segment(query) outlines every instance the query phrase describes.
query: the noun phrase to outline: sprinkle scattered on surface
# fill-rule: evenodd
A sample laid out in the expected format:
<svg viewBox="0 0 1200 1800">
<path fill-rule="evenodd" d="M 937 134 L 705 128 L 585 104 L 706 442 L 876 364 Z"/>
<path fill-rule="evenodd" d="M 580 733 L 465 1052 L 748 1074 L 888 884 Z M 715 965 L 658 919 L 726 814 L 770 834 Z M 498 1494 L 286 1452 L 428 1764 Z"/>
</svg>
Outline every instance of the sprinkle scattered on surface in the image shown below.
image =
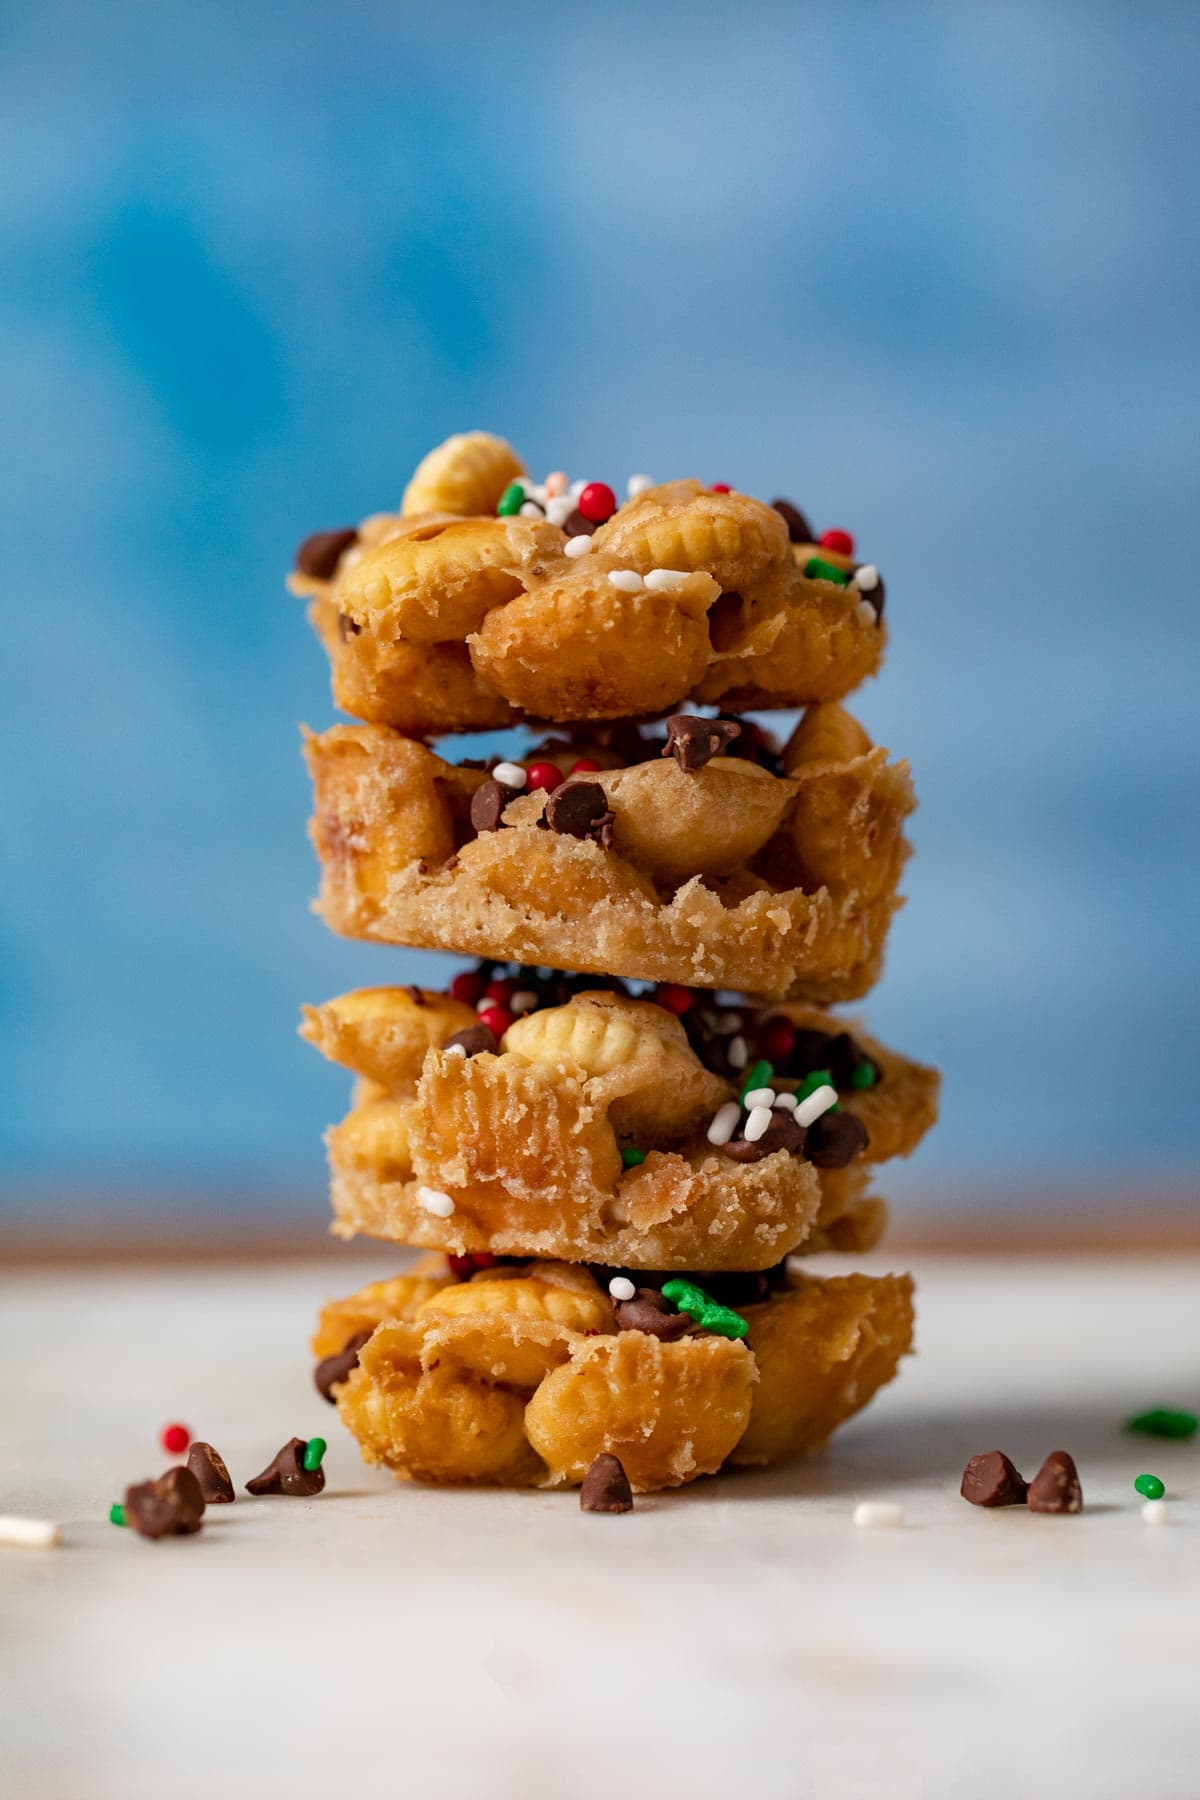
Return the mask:
<svg viewBox="0 0 1200 1800">
<path fill-rule="evenodd" d="M 1142 1473 L 1137 1476 L 1134 1482 L 1134 1489 L 1146 1499 L 1153 1501 L 1161 1500 L 1165 1494 L 1165 1484 L 1159 1477 L 1151 1473 Z"/>
<path fill-rule="evenodd" d="M 1191 1438 L 1200 1428 L 1200 1420 L 1192 1413 L 1178 1409 L 1154 1408 L 1130 1418 L 1126 1423 L 1126 1430 L 1139 1434 L 1169 1439 L 1181 1440 Z"/>
<path fill-rule="evenodd" d="M 1141 1519 L 1147 1524 L 1158 1526 L 1164 1526 L 1170 1523 L 1171 1517 L 1171 1503 L 1164 1499 L 1150 1499 L 1141 1507 Z"/>
<path fill-rule="evenodd" d="M 860 1502 L 854 1509 L 853 1522 L 856 1527 L 863 1529 L 896 1529 L 904 1524 L 904 1515 L 902 1507 L 898 1503 L 875 1501 Z"/>
<path fill-rule="evenodd" d="M 423 1186 L 417 1189 L 417 1202 L 421 1209 L 434 1216 L 441 1218 L 449 1218 L 455 1212 L 455 1203 L 449 1195 L 441 1191 Z"/>
<path fill-rule="evenodd" d="M 187 1449 L 191 1441 L 191 1432 L 187 1426 L 178 1422 L 171 1422 L 164 1426 L 160 1434 L 159 1440 L 161 1448 L 170 1455 L 179 1455 Z"/>
<path fill-rule="evenodd" d="M 57 1524 L 48 1520 L 12 1515 L 0 1515 L 0 1543 L 22 1548 L 43 1549 L 54 1547 L 61 1542 L 61 1533 Z"/>
</svg>

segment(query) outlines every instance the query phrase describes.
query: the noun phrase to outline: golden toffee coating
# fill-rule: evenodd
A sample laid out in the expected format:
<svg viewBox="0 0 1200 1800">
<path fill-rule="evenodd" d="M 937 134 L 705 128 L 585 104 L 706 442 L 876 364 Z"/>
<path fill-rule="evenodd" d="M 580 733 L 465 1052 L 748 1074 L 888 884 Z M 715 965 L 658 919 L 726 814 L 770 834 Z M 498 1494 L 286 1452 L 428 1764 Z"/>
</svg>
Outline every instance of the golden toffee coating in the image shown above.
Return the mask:
<svg viewBox="0 0 1200 1800">
<path fill-rule="evenodd" d="M 318 912 L 343 935 L 542 965 L 827 1002 L 860 997 L 877 979 L 908 848 L 902 827 L 915 804 L 907 762 L 892 762 L 843 708 L 831 702 L 808 710 L 781 753 L 779 774 L 737 754 L 718 755 L 688 772 L 670 755 L 628 762 L 604 744 L 578 739 L 560 756 L 564 771 L 580 756 L 599 768 L 567 778 L 555 793 L 503 791 L 494 829 L 480 829 L 473 813 L 489 772 L 447 762 L 424 745 L 382 726 L 342 726 L 305 739 L 316 802 L 310 831 L 322 870 Z M 572 786 L 583 784 L 612 816 L 608 828 L 583 836 L 544 825 Z"/>
<path fill-rule="evenodd" d="M 738 1308 L 749 1328 L 744 1342 L 696 1329 L 671 1341 L 623 1323 L 629 1316 L 591 1272 L 549 1261 L 484 1270 L 458 1282 L 441 1258 L 428 1257 L 416 1273 L 379 1284 L 324 1309 L 314 1343 L 316 1355 L 326 1356 L 364 1329 L 372 1332 L 348 1378 L 335 1390 L 338 1411 L 367 1459 L 401 1476 L 429 1482 L 552 1486 L 578 1484 L 597 1454 L 618 1456 L 636 1492 L 674 1487 L 725 1466 L 769 1464 L 817 1448 L 893 1376 L 912 1339 L 912 1283 L 908 1276 L 787 1277 L 766 1299 Z"/>
<path fill-rule="evenodd" d="M 360 990 L 306 1011 L 301 1035 L 365 1084 L 350 1114 L 327 1135 L 336 1233 L 360 1233 L 454 1254 L 538 1255 L 564 1262 L 601 1262 L 642 1269 L 760 1270 L 797 1248 L 863 1249 L 876 1242 L 885 1217 L 882 1203 L 868 1194 L 869 1172 L 880 1161 L 910 1153 L 935 1119 L 937 1074 L 802 1004 L 703 1014 L 737 1028 L 724 1034 L 694 1017 L 691 1032 L 707 1058 L 707 1067 L 678 1017 L 663 1005 L 606 991 L 586 991 L 513 1020 L 497 1044 L 469 1006 L 437 992 L 400 988 Z M 782 1031 L 813 1065 L 842 1058 L 838 1111 L 858 1126 L 783 1128 L 790 1115 L 781 1107 L 775 1135 L 753 1145 L 745 1139 L 746 1115 L 717 1143 L 707 1136 L 715 1117 L 738 1096 L 742 1079 L 726 1060 L 739 1036 L 747 1062 Z M 783 1057 L 771 1083 L 782 1096 L 795 1095 L 808 1075 L 788 1075 Z M 452 1041 L 466 1031 L 486 1045 L 470 1054 Z"/>
<path fill-rule="evenodd" d="M 450 439 L 427 456 L 408 486 L 400 515 L 374 514 L 354 531 L 320 537 L 347 540 L 338 555 L 302 555 L 289 585 L 310 600 L 310 617 L 331 661 L 335 702 L 356 717 L 416 735 L 491 729 L 528 717 L 572 722 L 664 712 L 689 700 L 758 709 L 792 707 L 842 698 L 879 669 L 886 641 L 877 573 L 817 544 L 791 541 L 781 512 L 741 493 L 711 491 L 695 480 L 675 481 L 641 491 L 597 529 L 574 516 L 591 540 L 542 516 L 494 516 L 503 490 L 524 471 L 511 447 L 483 432 Z"/>
</svg>

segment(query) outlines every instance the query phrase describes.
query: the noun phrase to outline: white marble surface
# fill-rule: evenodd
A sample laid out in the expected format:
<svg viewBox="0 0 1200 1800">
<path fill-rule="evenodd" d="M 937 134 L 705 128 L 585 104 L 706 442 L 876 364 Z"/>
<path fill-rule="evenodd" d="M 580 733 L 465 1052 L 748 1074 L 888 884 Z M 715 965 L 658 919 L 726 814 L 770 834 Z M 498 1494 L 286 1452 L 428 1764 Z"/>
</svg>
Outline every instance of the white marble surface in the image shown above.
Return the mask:
<svg viewBox="0 0 1200 1800">
<path fill-rule="evenodd" d="M 59 1551 L 0 1550 L 0 1791 L 7 1800 L 200 1800 L 369 1794 L 519 1800 L 656 1795 L 840 1800 L 1132 1796 L 1190 1800 L 1200 1792 L 1200 1447 L 1129 1439 L 1118 1428 L 1128 1412 L 1159 1402 L 1200 1403 L 1199 1265 L 921 1261 L 919 1358 L 822 1459 L 645 1500 L 626 1518 L 581 1516 L 574 1496 L 424 1491 L 367 1471 L 309 1384 L 304 1344 L 315 1302 L 389 1266 L 341 1257 L 317 1265 L 213 1271 L 5 1275 L 0 1283 L 0 1510 L 50 1514 L 65 1526 Z M 179 1416 L 222 1449 L 240 1483 L 291 1434 L 329 1436 L 329 1489 L 315 1502 L 239 1499 L 196 1539 L 150 1544 L 105 1522 L 125 1481 L 158 1472 L 157 1428 Z M 965 1457 L 1004 1447 L 1027 1472 L 1060 1445 L 1079 1460 L 1088 1509 L 1078 1520 L 969 1509 L 955 1493 Z M 1168 1529 L 1145 1526 L 1131 1480 L 1143 1467 L 1162 1473 L 1176 1502 Z M 851 1510 L 863 1498 L 900 1501 L 908 1521 L 901 1531 L 856 1531 Z"/>
</svg>

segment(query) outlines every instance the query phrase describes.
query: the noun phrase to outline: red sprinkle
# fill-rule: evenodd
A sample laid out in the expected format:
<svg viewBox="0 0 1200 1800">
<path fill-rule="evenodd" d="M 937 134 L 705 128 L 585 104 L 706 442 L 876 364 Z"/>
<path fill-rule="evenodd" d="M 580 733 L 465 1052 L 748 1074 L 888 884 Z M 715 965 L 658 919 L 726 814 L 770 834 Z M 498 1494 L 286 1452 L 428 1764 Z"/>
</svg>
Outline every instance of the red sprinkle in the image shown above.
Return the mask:
<svg viewBox="0 0 1200 1800">
<path fill-rule="evenodd" d="M 563 776 L 558 766 L 551 761 L 538 761 L 529 766 L 526 773 L 526 786 L 528 791 L 542 790 L 550 792 L 562 783 Z"/>
<path fill-rule="evenodd" d="M 761 1037 L 761 1050 L 766 1059 L 775 1064 L 783 1064 L 791 1054 L 795 1043 L 795 1028 L 789 1020 L 783 1017 L 778 1017 L 769 1021 Z"/>
<path fill-rule="evenodd" d="M 601 766 L 596 760 L 586 757 L 577 760 L 572 766 L 570 771 L 571 775 L 587 772 L 599 772 Z"/>
<path fill-rule="evenodd" d="M 820 546 L 837 554 L 853 556 L 854 552 L 854 540 L 851 534 L 841 529 L 830 529 L 821 534 L 819 541 Z"/>
<path fill-rule="evenodd" d="M 504 1007 L 495 1005 L 488 1008 L 478 1015 L 480 1023 L 488 1027 L 499 1040 L 514 1022 L 514 1015 Z"/>
<path fill-rule="evenodd" d="M 450 985 L 450 995 L 455 999 L 473 1007 L 484 994 L 484 976 L 479 970 L 462 972 L 455 976 Z"/>
<path fill-rule="evenodd" d="M 188 1427 L 177 1422 L 165 1425 L 160 1434 L 160 1446 L 169 1454 L 179 1454 L 188 1448 L 191 1441 L 191 1434 Z"/>
<path fill-rule="evenodd" d="M 452 1271 L 461 1281 L 476 1272 L 496 1266 L 499 1258 L 491 1253 L 465 1253 L 461 1254 L 447 1253 L 447 1260 Z"/>
<path fill-rule="evenodd" d="M 576 504 L 579 512 L 590 522 L 600 524 L 606 522 L 617 511 L 617 500 L 612 488 L 602 482 L 591 482 L 584 486 L 578 497 Z"/>
<path fill-rule="evenodd" d="M 716 493 L 728 493 L 732 491 L 730 484 L 721 482 L 711 484 L 710 491 Z"/>
<path fill-rule="evenodd" d="M 681 1016 L 691 1009 L 693 1002 L 693 996 L 689 988 L 680 984 L 664 983 L 657 986 L 655 992 L 656 1002 L 677 1016 Z"/>
<path fill-rule="evenodd" d="M 490 1001 L 502 1007 L 507 1007 L 513 995 L 520 987 L 520 982 L 514 977 L 497 977 L 490 982 L 484 991 L 484 996 Z"/>
</svg>

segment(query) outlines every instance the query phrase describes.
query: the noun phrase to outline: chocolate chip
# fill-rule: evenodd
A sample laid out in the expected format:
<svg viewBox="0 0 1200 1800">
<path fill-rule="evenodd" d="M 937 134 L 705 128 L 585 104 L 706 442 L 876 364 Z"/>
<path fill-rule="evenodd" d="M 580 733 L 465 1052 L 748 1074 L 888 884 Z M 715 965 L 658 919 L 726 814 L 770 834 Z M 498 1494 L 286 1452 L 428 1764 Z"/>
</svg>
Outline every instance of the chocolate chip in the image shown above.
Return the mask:
<svg viewBox="0 0 1200 1800">
<path fill-rule="evenodd" d="M 284 1495 L 300 1497 L 309 1497 L 321 1493 L 325 1484 L 324 1470 L 320 1467 L 308 1471 L 302 1464 L 307 1441 L 294 1437 L 285 1443 L 270 1464 L 258 1475 L 245 1483 L 247 1491 L 254 1495 Z"/>
<path fill-rule="evenodd" d="M 1029 1486 L 1009 1458 L 999 1450 L 972 1456 L 964 1469 L 960 1490 L 962 1497 L 971 1504 L 991 1508 L 1025 1504 Z"/>
<path fill-rule="evenodd" d="M 695 772 L 704 766 L 741 734 L 741 724 L 735 721 L 718 719 L 712 720 L 689 714 L 676 714 L 667 719 L 667 741 L 660 752 L 664 756 L 672 755 L 685 773 Z"/>
<path fill-rule="evenodd" d="M 126 1524 L 142 1535 L 152 1539 L 175 1535 L 191 1535 L 200 1530 L 205 1506 L 204 1498 L 195 1476 L 180 1465 L 169 1470 L 157 1480 L 132 1485 L 126 1490 L 123 1501 Z"/>
<path fill-rule="evenodd" d="M 1057 1450 L 1050 1453 L 1028 1487 L 1027 1504 L 1032 1511 L 1049 1514 L 1074 1514 L 1082 1511 L 1082 1492 L 1078 1472 L 1073 1458 L 1065 1451 Z"/>
<path fill-rule="evenodd" d="M 443 1053 L 459 1048 L 464 1050 L 467 1058 L 486 1052 L 495 1053 L 498 1048 L 498 1040 L 492 1030 L 484 1024 L 478 1024 L 459 1031 L 446 1041 L 442 1047 Z"/>
<path fill-rule="evenodd" d="M 616 1456 L 604 1452 L 595 1458 L 587 1470 L 580 1491 L 581 1511 L 618 1514 L 632 1511 L 634 1503 L 629 1482 L 622 1464 Z"/>
<path fill-rule="evenodd" d="M 363 627 L 347 615 L 339 612 L 338 619 L 338 628 L 339 636 L 344 643 L 349 637 L 360 635 Z"/>
<path fill-rule="evenodd" d="M 690 1317 L 674 1308 L 652 1287 L 638 1287 L 632 1299 L 616 1304 L 615 1313 L 618 1331 L 638 1330 L 668 1343 L 684 1337 L 693 1328 Z"/>
<path fill-rule="evenodd" d="M 343 1383 L 358 1364 L 360 1351 L 372 1334 L 369 1329 L 354 1334 L 340 1351 L 321 1360 L 314 1368 L 313 1379 L 318 1392 L 331 1404 L 335 1404 L 334 1386 Z"/>
<path fill-rule="evenodd" d="M 861 1120 L 853 1113 L 831 1110 L 820 1116 L 807 1130 L 805 1152 L 809 1160 L 817 1167 L 823 1169 L 844 1169 L 869 1142 L 869 1134 Z"/>
<path fill-rule="evenodd" d="M 812 1128 L 807 1132 L 798 1124 L 792 1111 L 782 1108 L 773 1108 L 771 1120 L 762 1136 L 754 1142 L 739 1136 L 732 1139 L 724 1146 L 725 1153 L 739 1163 L 753 1163 L 779 1150 L 787 1150 L 791 1155 L 801 1156 L 809 1154 L 808 1145 Z"/>
<path fill-rule="evenodd" d="M 557 833 L 598 841 L 605 849 L 611 845 L 614 814 L 609 810 L 605 790 L 597 783 L 585 781 L 567 781 L 549 795 L 543 815 L 549 828 Z"/>
<path fill-rule="evenodd" d="M 235 1499 L 235 1490 L 225 1461 L 211 1445 L 198 1439 L 191 1446 L 186 1467 L 197 1483 L 204 1502 L 208 1504 L 232 1503 Z"/>
<path fill-rule="evenodd" d="M 472 797 L 470 808 L 470 821 L 477 835 L 501 828 L 503 811 L 519 790 L 511 788 L 492 778 L 481 784 Z"/>
<path fill-rule="evenodd" d="M 718 1304 L 735 1309 L 763 1302 L 774 1292 L 788 1285 L 786 1260 L 769 1269 L 761 1271 L 737 1271 L 702 1273 L 693 1278 Z"/>
<path fill-rule="evenodd" d="M 563 526 L 563 530 L 568 537 L 580 535 L 593 535 L 597 528 L 597 523 L 586 518 L 576 509 L 566 519 Z"/>
<path fill-rule="evenodd" d="M 784 499 L 776 499 L 770 503 L 787 524 L 789 538 L 792 543 L 815 543 L 816 539 L 811 526 L 803 513 L 792 503 Z"/>
<path fill-rule="evenodd" d="M 294 565 L 297 571 L 311 578 L 325 581 L 332 578 L 345 551 L 358 540 L 357 528 L 349 528 L 313 533 L 302 541 L 295 554 Z"/>
</svg>

